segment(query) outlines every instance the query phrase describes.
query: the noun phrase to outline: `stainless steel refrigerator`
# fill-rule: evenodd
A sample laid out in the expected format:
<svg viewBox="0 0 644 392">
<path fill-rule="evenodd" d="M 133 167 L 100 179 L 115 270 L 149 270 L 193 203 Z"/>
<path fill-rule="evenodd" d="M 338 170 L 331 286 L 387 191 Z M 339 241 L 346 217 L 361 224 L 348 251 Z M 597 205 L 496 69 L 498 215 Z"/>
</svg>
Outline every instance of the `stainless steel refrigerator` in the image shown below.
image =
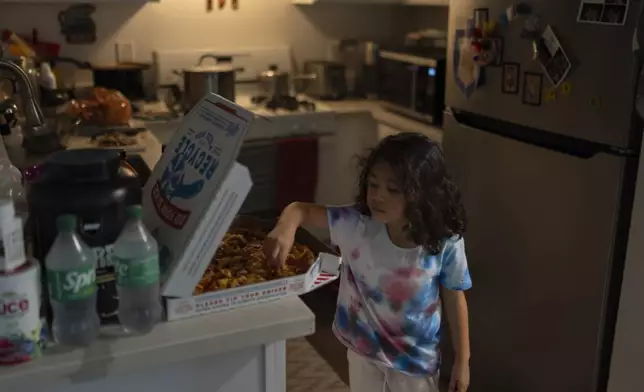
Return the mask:
<svg viewBox="0 0 644 392">
<path fill-rule="evenodd" d="M 471 392 L 590 392 L 606 390 L 609 365 L 641 139 L 643 124 L 635 110 L 641 67 L 636 46 L 641 2 L 631 0 L 624 26 L 577 22 L 580 0 L 531 1 L 532 14 L 538 15 L 542 26 L 551 25 L 572 65 L 566 93 L 556 89 L 555 100 L 537 105 L 523 103 L 524 71 L 544 73 L 538 60 L 533 60 L 532 40 L 520 37 L 527 17 L 516 17 L 504 30 L 504 61 L 520 63 L 519 91 L 516 95 L 501 92 L 503 67 L 486 66 L 484 82 L 467 98 L 455 81 L 455 36 L 477 9 L 487 9 L 490 21 L 503 14 L 512 3 L 504 0 L 451 0 L 449 19 L 449 43 L 443 149 L 452 173 L 461 190 L 469 221 L 466 244 L 474 286 L 468 294 L 471 343 Z M 443 371 L 447 373 L 452 363 L 446 358 Z M 544 92 L 551 84 L 544 74 Z"/>
</svg>

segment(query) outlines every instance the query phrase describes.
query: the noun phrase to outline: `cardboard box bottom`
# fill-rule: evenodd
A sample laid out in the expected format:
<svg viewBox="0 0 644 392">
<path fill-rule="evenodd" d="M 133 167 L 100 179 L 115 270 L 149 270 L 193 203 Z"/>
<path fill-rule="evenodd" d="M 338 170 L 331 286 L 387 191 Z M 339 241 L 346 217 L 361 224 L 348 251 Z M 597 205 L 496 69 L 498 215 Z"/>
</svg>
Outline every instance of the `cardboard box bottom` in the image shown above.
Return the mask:
<svg viewBox="0 0 644 392">
<path fill-rule="evenodd" d="M 182 298 L 166 298 L 167 321 L 173 321 L 213 313 L 220 312 L 246 306 L 263 303 L 291 296 L 304 294 L 334 281 L 339 277 L 340 257 L 321 252 L 318 258 L 305 274 L 260 283 L 256 284 L 202 294 L 197 296 Z"/>
</svg>

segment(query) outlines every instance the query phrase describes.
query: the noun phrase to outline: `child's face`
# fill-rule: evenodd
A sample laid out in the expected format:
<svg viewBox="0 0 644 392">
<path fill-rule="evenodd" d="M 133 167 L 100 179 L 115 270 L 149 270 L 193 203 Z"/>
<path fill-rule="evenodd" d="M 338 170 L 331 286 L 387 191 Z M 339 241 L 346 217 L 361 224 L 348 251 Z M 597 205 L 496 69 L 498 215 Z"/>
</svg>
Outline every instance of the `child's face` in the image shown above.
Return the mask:
<svg viewBox="0 0 644 392">
<path fill-rule="evenodd" d="M 404 194 L 394 173 L 389 165 L 385 163 L 378 163 L 373 166 L 369 174 L 367 188 L 367 203 L 373 218 L 384 223 L 402 223 L 405 219 L 404 211 L 406 202 L 405 204 Z"/>
</svg>

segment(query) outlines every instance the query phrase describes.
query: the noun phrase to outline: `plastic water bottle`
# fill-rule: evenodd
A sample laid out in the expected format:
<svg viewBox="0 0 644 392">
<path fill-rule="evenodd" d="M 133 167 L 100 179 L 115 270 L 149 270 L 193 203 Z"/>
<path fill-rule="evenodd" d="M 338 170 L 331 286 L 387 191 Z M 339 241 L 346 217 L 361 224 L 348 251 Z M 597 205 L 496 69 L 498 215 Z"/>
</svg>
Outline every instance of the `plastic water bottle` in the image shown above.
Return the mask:
<svg viewBox="0 0 644 392">
<path fill-rule="evenodd" d="M 118 317 L 122 326 L 126 332 L 140 334 L 149 333 L 161 319 L 162 308 L 160 298 L 159 280 L 160 276 L 158 250 L 157 243 L 145 227 L 141 219 L 142 213 L 141 206 L 131 206 L 126 210 L 129 220 L 114 245 L 114 258 L 116 262 L 116 280 L 119 299 Z"/>
<path fill-rule="evenodd" d="M 100 322 L 96 307 L 97 296 L 96 275 L 96 255 L 80 238 L 76 233 L 77 219 L 75 215 L 62 215 L 57 218 L 58 235 L 45 259 L 45 263 L 50 299 L 53 311 L 53 334 L 56 341 L 61 344 L 75 346 L 83 346 L 88 345 L 98 337 Z"/>
</svg>

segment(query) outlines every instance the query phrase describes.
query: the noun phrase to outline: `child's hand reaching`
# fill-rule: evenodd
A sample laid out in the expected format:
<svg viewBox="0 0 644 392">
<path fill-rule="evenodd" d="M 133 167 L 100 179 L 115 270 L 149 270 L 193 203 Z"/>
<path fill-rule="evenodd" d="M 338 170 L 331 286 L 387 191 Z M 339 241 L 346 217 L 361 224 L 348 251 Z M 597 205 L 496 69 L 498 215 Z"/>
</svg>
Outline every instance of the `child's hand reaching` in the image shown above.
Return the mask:
<svg viewBox="0 0 644 392">
<path fill-rule="evenodd" d="M 450 384 L 449 385 L 448 392 L 466 392 L 469 386 L 470 378 L 470 370 L 468 362 L 461 363 L 459 362 L 455 362 L 452 368 Z"/>
<path fill-rule="evenodd" d="M 269 263 L 271 265 L 276 268 L 280 268 L 285 264 L 290 251 L 293 245 L 295 233 L 291 229 L 278 225 L 268 234 L 265 240 L 263 249 Z"/>
</svg>

